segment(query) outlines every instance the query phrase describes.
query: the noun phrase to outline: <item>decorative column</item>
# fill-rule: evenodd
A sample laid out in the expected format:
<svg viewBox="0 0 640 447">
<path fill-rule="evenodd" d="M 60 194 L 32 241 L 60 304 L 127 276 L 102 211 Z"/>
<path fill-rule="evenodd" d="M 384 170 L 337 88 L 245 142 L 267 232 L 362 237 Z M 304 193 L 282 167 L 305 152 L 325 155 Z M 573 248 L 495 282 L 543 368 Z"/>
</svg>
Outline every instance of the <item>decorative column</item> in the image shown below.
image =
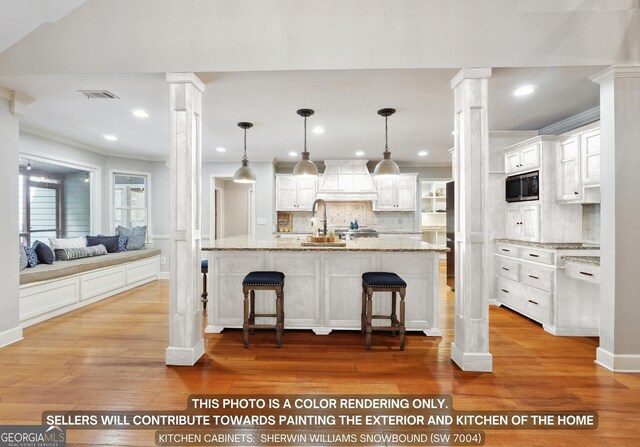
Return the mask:
<svg viewBox="0 0 640 447">
<path fill-rule="evenodd" d="M 464 371 L 492 371 L 492 357 L 488 350 L 489 345 L 488 316 L 488 295 L 483 293 L 483 288 L 486 287 L 484 275 L 484 241 L 487 223 L 485 219 L 486 173 L 489 157 L 488 134 L 488 79 L 491 75 L 491 68 L 463 68 L 451 79 L 451 87 L 454 91 L 454 119 L 455 139 L 453 163 L 453 175 L 455 183 L 455 249 L 456 277 L 454 331 L 454 341 L 451 345 L 451 356 L 455 363 Z"/>
<path fill-rule="evenodd" d="M 201 249 L 201 97 L 206 87 L 194 73 L 168 73 L 166 77 L 170 87 L 171 138 L 169 167 L 170 171 L 170 304 L 169 312 L 170 338 L 166 353 L 166 365 L 194 365 L 204 353 L 204 341 L 202 336 L 199 291 L 199 282 Z"/>
<path fill-rule="evenodd" d="M 596 363 L 612 371 L 621 372 L 640 372 L 640 301 L 638 297 L 638 254 L 640 250 L 640 241 L 637 224 L 640 220 L 640 201 L 637 196 L 638 190 L 638 172 L 640 168 L 640 128 L 638 121 L 640 114 L 640 66 L 613 66 L 590 78 L 600 85 L 601 147 L 601 223 L 600 344 L 596 352 Z"/>
</svg>

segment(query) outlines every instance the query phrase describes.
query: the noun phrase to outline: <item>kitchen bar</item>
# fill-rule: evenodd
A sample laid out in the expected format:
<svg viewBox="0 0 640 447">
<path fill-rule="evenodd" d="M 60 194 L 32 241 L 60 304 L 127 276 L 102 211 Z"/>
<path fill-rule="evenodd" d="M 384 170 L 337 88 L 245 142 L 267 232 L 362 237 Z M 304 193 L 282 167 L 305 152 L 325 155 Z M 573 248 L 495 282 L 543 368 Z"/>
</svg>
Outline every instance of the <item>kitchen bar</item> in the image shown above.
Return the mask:
<svg viewBox="0 0 640 447">
<path fill-rule="evenodd" d="M 406 326 L 408 331 L 422 331 L 429 336 L 440 336 L 439 313 L 439 294 L 440 286 L 439 253 L 447 252 L 446 248 L 407 238 L 364 238 L 346 241 L 346 247 L 325 246 L 315 247 L 302 246 L 302 239 L 291 237 L 276 237 L 261 240 L 238 236 L 214 241 L 211 246 L 202 248 L 208 252 L 210 305 L 208 311 L 207 333 L 218 333 L 227 328 L 241 328 L 243 320 L 242 280 L 248 272 L 256 270 L 277 270 L 286 275 L 284 296 L 285 329 L 311 329 L 317 334 L 327 334 L 334 330 L 360 330 L 361 304 L 361 274 L 370 271 L 387 271 L 397 273 L 407 282 L 406 309 Z M 256 312 L 272 314 L 276 307 L 273 299 L 260 299 L 261 292 L 257 290 Z M 374 300 L 374 314 L 388 313 L 391 293 L 388 299 Z"/>
</svg>

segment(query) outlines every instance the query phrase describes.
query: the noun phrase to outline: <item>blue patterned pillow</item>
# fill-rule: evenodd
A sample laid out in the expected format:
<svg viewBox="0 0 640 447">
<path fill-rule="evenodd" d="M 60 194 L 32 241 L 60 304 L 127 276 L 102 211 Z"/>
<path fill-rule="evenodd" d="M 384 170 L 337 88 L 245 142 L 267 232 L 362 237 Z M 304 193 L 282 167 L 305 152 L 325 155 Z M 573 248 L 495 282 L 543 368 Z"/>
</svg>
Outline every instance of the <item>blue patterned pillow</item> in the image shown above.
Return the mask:
<svg viewBox="0 0 640 447">
<path fill-rule="evenodd" d="M 27 258 L 28 263 L 28 267 L 35 267 L 38 263 L 38 258 L 36 253 L 34 249 L 30 247 L 24 247 L 24 248 Z"/>
<path fill-rule="evenodd" d="M 119 235 L 118 244 L 119 253 L 120 252 L 122 252 L 127 251 L 128 237 L 128 236 L 123 235 Z"/>
<path fill-rule="evenodd" d="M 128 237 L 127 250 L 136 250 L 145 248 L 147 226 L 129 228 L 118 226 L 116 229 L 116 231 L 119 235 Z"/>
</svg>

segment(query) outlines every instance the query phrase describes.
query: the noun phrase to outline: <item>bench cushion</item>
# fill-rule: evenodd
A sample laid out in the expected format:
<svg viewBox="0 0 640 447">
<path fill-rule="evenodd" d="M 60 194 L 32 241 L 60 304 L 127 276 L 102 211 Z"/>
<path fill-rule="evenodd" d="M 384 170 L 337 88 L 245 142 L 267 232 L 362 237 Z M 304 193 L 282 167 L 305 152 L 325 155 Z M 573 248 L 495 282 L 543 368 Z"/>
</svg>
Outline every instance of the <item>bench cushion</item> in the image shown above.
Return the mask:
<svg viewBox="0 0 640 447">
<path fill-rule="evenodd" d="M 367 272 L 362 275 L 362 279 L 364 283 L 368 286 L 375 287 L 406 287 L 407 285 L 405 281 L 395 273 L 385 272 Z"/>
<path fill-rule="evenodd" d="M 68 261 L 60 261 L 50 265 L 38 265 L 34 267 L 23 270 L 20 274 L 20 285 L 50 280 L 103 268 L 135 261 L 160 255 L 161 250 L 153 248 L 147 248 L 140 250 L 115 253 L 95 257 L 79 259 Z"/>
<path fill-rule="evenodd" d="M 243 285 L 265 286 L 274 285 L 279 285 L 283 283 L 285 276 L 283 273 L 275 271 L 254 271 L 245 276 L 243 281 Z"/>
</svg>

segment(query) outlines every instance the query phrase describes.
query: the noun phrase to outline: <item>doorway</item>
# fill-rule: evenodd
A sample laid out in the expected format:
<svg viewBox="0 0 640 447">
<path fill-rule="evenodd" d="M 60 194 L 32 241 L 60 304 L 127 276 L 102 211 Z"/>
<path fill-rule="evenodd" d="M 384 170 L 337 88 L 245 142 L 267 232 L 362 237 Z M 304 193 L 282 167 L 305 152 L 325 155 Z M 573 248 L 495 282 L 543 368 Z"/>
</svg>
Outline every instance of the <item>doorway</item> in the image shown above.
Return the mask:
<svg viewBox="0 0 640 447">
<path fill-rule="evenodd" d="M 255 209 L 254 188 L 253 184 L 234 183 L 232 176 L 226 177 L 212 176 L 211 181 L 211 234 L 213 239 L 219 239 L 236 236 L 255 236 Z"/>
</svg>

